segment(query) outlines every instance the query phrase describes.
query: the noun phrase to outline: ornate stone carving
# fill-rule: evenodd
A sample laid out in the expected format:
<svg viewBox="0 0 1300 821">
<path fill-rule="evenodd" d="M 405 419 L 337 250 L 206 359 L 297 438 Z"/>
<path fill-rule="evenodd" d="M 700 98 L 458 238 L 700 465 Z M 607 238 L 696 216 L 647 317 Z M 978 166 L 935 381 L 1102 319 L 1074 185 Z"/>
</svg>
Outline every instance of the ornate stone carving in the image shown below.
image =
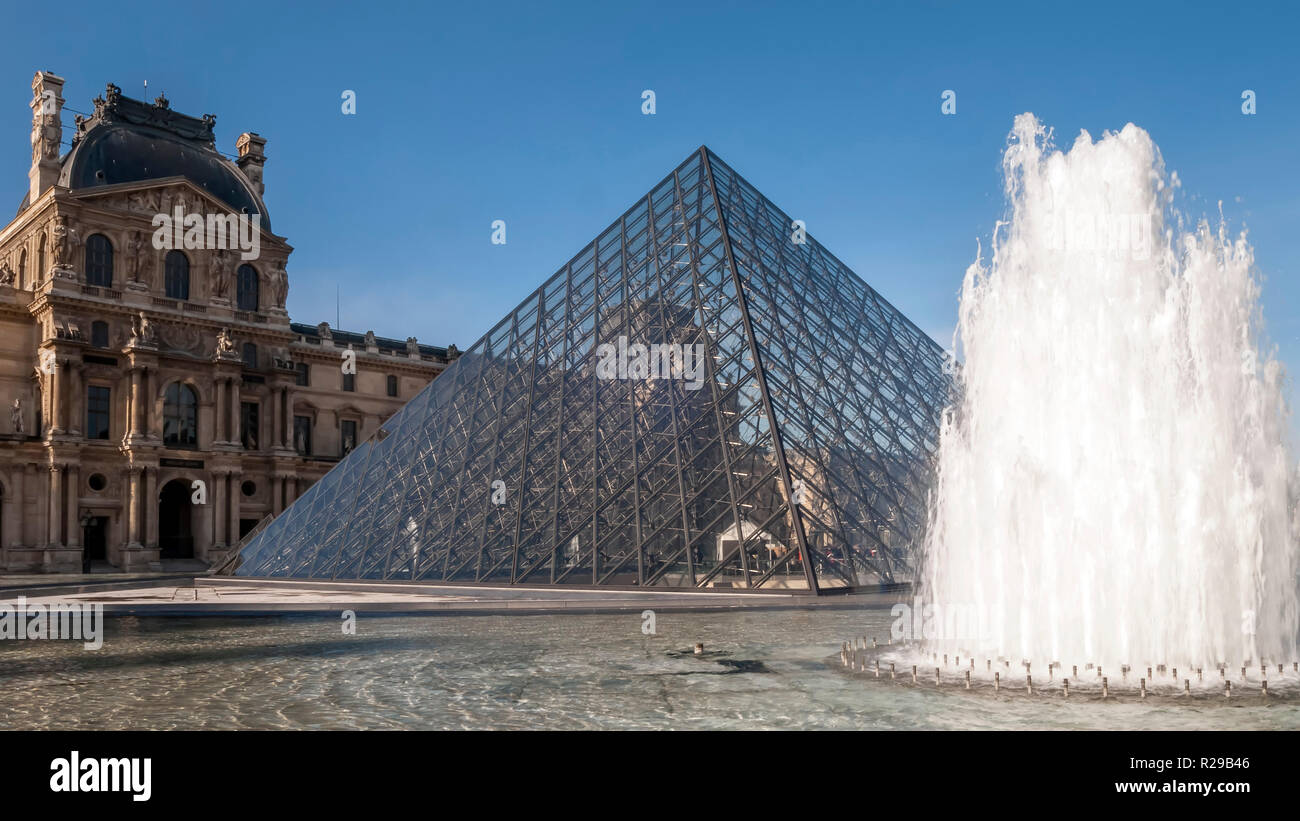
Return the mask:
<svg viewBox="0 0 1300 821">
<path fill-rule="evenodd" d="M 269 278 L 270 289 L 274 307 L 284 309 L 287 296 L 288 286 L 288 279 L 283 260 L 274 263 Z"/>
<path fill-rule="evenodd" d="M 72 247 L 78 240 L 75 230 L 68 226 L 65 215 L 58 215 L 51 229 L 51 244 L 53 252 L 53 268 L 58 269 L 68 267 L 72 259 Z"/>
<path fill-rule="evenodd" d="M 230 290 L 230 278 L 231 259 L 229 250 L 218 249 L 211 252 L 209 260 L 209 273 L 211 280 L 211 295 L 214 299 L 228 302 Z"/>
<path fill-rule="evenodd" d="M 317 325 L 318 336 L 324 341 L 327 340 L 332 342 L 332 333 L 330 327 L 327 322 L 322 322 Z"/>
<path fill-rule="evenodd" d="M 4 286 L 15 287 L 16 275 L 11 268 L 7 260 L 0 263 L 0 286 Z"/>
<path fill-rule="evenodd" d="M 223 327 L 218 333 L 216 339 L 216 352 L 218 356 L 231 355 L 235 354 L 235 344 L 228 327 Z"/>
<path fill-rule="evenodd" d="M 149 285 L 147 282 L 142 282 L 142 272 L 148 279 L 147 268 L 145 256 L 145 243 L 141 231 L 137 230 L 133 232 L 128 244 L 128 264 L 129 268 L 128 281 Z"/>
<path fill-rule="evenodd" d="M 16 397 L 13 401 L 11 412 L 11 423 L 13 433 L 20 435 L 24 434 L 24 424 L 22 404 L 21 399 Z"/>
<path fill-rule="evenodd" d="M 156 342 L 156 335 L 154 327 L 143 311 L 132 317 L 130 345 L 137 345 L 154 346 Z"/>
<path fill-rule="evenodd" d="M 368 330 L 365 334 L 365 344 L 368 349 L 377 347 L 376 337 L 373 330 Z"/>
<path fill-rule="evenodd" d="M 182 323 L 167 323 L 159 326 L 157 338 L 161 345 L 166 350 L 186 353 L 196 356 L 203 356 L 206 347 L 204 334 L 198 326 Z"/>
<path fill-rule="evenodd" d="M 452 360 L 460 356 L 460 352 L 455 344 L 451 344 L 447 346 L 447 358 Z"/>
<path fill-rule="evenodd" d="M 408 337 L 406 341 L 406 350 L 408 354 L 418 357 L 420 353 L 417 337 Z"/>
<path fill-rule="evenodd" d="M 153 190 L 134 191 L 126 196 L 126 205 L 127 209 L 135 212 L 151 214 L 159 212 L 158 192 Z"/>
<path fill-rule="evenodd" d="M 43 160 L 57 160 L 59 155 L 58 122 L 54 114 L 38 114 L 33 119 L 33 132 L 31 138 L 33 153 L 33 162 L 39 162 Z"/>
<path fill-rule="evenodd" d="M 77 120 L 77 140 L 98 123 L 123 122 L 144 125 L 164 130 L 183 138 L 210 144 L 214 142 L 215 115 L 205 115 L 200 119 L 172 111 L 166 97 L 160 97 L 151 103 L 123 96 L 119 87 L 109 83 L 105 95 L 94 99 L 95 110 L 91 117 Z"/>
</svg>

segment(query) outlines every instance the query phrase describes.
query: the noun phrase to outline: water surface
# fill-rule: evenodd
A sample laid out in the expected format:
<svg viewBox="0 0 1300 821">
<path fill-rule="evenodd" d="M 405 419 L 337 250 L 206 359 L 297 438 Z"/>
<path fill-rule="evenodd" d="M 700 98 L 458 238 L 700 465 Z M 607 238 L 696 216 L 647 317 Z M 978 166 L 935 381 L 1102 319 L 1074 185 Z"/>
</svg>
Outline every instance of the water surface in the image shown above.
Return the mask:
<svg viewBox="0 0 1300 821">
<path fill-rule="evenodd" d="M 799 729 L 1051 729 L 1086 727 L 1108 729 L 1300 729 L 1300 704 L 1251 704 L 1246 697 L 1227 705 L 1097 704 L 973 696 L 960 692 L 885 686 L 845 676 L 828 664 L 848 635 L 888 635 L 888 610 L 817 610 L 657 614 L 655 635 L 643 635 L 640 613 L 604 615 L 359 618 L 356 636 L 344 635 L 337 618 L 108 618 L 103 650 L 86 652 L 78 642 L 0 641 L 0 727 L 7 729 Z M 697 640 L 707 647 L 703 658 L 689 652 Z"/>
</svg>

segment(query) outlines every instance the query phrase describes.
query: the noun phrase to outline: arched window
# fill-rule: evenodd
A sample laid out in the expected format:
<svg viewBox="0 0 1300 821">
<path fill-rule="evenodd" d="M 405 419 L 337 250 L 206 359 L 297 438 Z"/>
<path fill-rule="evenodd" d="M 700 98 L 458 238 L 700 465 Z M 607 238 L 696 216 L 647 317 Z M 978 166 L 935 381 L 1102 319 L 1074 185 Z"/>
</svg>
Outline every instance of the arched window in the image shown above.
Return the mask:
<svg viewBox="0 0 1300 821">
<path fill-rule="evenodd" d="M 42 232 L 40 235 L 38 249 L 38 267 L 35 273 L 35 283 L 42 283 L 48 273 L 47 264 L 47 239 L 46 234 Z"/>
<path fill-rule="evenodd" d="M 165 391 L 163 416 L 164 424 L 163 445 L 180 448 L 192 448 L 197 446 L 197 396 L 192 388 L 180 382 L 172 382 Z"/>
<path fill-rule="evenodd" d="M 258 368 L 258 352 L 256 344 L 249 342 L 243 343 L 242 354 L 242 361 L 244 366 L 253 369 Z"/>
<path fill-rule="evenodd" d="M 173 250 L 168 252 L 165 258 L 165 292 L 167 298 L 186 301 L 189 297 L 190 266 L 187 258 L 184 253 L 178 250 Z"/>
<path fill-rule="evenodd" d="M 85 280 L 88 285 L 104 287 L 111 287 L 113 276 L 113 250 L 111 242 L 101 234 L 93 234 L 86 240 L 85 249 Z"/>
<path fill-rule="evenodd" d="M 105 321 L 97 320 L 92 322 L 91 327 L 91 343 L 93 347 L 100 348 L 107 348 L 109 345 L 109 330 L 108 325 Z"/>
<path fill-rule="evenodd" d="M 237 310 L 254 312 L 258 310 L 259 300 L 259 279 L 257 271 L 251 266 L 246 264 L 240 266 L 237 273 Z"/>
</svg>

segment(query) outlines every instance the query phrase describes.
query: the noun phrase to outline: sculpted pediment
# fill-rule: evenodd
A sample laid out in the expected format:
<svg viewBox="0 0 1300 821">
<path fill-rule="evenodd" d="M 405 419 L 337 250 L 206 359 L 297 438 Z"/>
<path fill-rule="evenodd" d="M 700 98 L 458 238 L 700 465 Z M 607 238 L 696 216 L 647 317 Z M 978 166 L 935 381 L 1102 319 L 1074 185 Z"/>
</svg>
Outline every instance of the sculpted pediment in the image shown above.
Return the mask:
<svg viewBox="0 0 1300 821">
<path fill-rule="evenodd" d="M 234 212 L 230 207 L 184 178 L 176 178 L 175 183 L 143 185 L 124 190 L 117 186 L 107 189 L 82 189 L 75 193 L 76 198 L 87 201 L 93 201 L 95 205 L 121 211 L 135 213 L 150 219 L 156 214 L 170 214 L 178 204 L 187 213 L 194 212 L 230 214 Z"/>
</svg>

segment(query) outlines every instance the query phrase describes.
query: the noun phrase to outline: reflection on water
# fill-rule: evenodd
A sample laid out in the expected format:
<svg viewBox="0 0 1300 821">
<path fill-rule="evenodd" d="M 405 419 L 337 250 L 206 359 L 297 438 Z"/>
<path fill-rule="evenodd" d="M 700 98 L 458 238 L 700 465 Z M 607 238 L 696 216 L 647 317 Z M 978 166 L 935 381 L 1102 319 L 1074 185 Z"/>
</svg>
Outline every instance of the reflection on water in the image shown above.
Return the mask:
<svg viewBox="0 0 1300 821">
<path fill-rule="evenodd" d="M 0 728 L 115 729 L 393 729 L 397 728 L 696 729 L 831 728 L 835 729 L 1214 728 L 1300 729 L 1300 707 L 1294 704 L 1160 705 L 997 701 L 950 692 L 877 686 L 848 678 L 828 665 L 845 637 L 856 635 L 887 636 L 890 618 L 886 610 L 811 610 L 688 614 L 659 611 L 656 636 L 642 635 L 640 612 L 612 615 L 359 618 L 356 636 L 346 636 L 333 618 L 108 619 L 104 649 L 89 653 L 73 642 L 0 641 Z M 695 642 L 705 643 L 703 655 L 691 652 Z"/>
</svg>

